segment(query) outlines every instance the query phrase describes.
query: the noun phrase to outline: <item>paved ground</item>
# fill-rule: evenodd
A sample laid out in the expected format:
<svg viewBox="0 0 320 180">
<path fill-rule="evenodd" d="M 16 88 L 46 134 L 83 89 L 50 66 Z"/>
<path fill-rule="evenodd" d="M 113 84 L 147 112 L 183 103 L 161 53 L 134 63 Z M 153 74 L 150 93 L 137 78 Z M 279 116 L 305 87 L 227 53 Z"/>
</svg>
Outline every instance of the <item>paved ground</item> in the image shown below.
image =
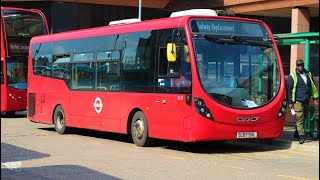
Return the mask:
<svg viewBox="0 0 320 180">
<path fill-rule="evenodd" d="M 274 140 L 229 141 L 223 144 L 216 144 L 211 142 L 201 143 L 186 143 L 166 141 L 159 141 L 157 145 L 147 148 L 136 147 L 127 136 L 118 134 L 76 129 L 70 134 L 64 135 L 58 135 L 54 130 L 53 126 L 28 122 L 24 115 L 13 118 L 1 117 L 1 179 L 28 180 L 41 179 L 50 180 L 109 179 L 200 179 L 239 179 L 254 180 L 258 179 L 287 180 L 312 180 L 319 179 L 319 148 L 318 140 L 310 140 L 301 145 L 293 139 L 293 128 L 285 127 L 281 138 Z"/>
<path fill-rule="evenodd" d="M 315 132 L 313 138 L 309 137 L 306 138 L 306 142 L 303 144 L 299 144 L 299 142 L 293 138 L 295 129 L 293 128 L 295 127 L 285 126 L 283 130 L 282 136 L 278 139 L 262 140 L 251 140 L 246 143 L 248 143 L 265 145 L 278 147 L 288 149 L 297 150 L 302 151 L 319 153 L 319 139 L 317 139 L 317 135 Z"/>
</svg>

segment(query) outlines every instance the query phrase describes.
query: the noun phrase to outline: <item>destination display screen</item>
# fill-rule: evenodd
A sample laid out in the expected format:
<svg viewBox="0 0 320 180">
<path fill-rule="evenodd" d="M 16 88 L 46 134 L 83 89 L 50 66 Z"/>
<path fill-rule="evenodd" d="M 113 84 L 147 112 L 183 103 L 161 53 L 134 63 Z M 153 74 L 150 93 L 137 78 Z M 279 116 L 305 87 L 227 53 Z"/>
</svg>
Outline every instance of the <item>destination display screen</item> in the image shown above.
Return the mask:
<svg viewBox="0 0 320 180">
<path fill-rule="evenodd" d="M 269 37 L 269 35 L 267 31 L 263 25 L 257 23 L 241 21 L 223 20 L 216 20 L 198 19 L 195 19 L 191 20 L 190 25 L 192 33 L 216 34 L 223 35 L 233 35 L 242 36 L 261 37 Z"/>
<path fill-rule="evenodd" d="M 27 41 L 20 40 L 20 41 L 16 39 L 15 40 L 13 39 L 9 39 L 8 37 L 9 53 L 11 56 L 18 55 L 18 56 L 20 55 L 24 55 L 28 54 L 29 50 L 29 42 Z"/>
</svg>

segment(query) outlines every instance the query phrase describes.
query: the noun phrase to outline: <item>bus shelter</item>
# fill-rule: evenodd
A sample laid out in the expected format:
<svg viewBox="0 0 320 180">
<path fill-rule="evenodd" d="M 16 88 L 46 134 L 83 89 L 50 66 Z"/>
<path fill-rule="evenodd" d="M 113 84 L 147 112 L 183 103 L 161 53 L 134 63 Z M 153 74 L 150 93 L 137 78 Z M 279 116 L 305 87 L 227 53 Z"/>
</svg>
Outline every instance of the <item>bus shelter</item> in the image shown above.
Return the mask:
<svg viewBox="0 0 320 180">
<path fill-rule="evenodd" d="M 274 34 L 274 37 L 276 41 L 278 46 L 291 45 L 295 45 L 304 44 L 305 46 L 305 69 L 309 70 L 310 60 L 310 44 L 319 44 L 319 32 L 300 32 L 298 33 L 292 33 L 278 34 Z M 305 135 L 313 137 L 313 133 L 316 132 L 317 136 L 318 139 L 319 137 L 319 114 L 317 117 L 315 114 L 315 110 L 314 106 L 310 106 L 310 110 L 308 114 L 308 118 L 305 120 L 304 125 Z M 315 121 L 317 124 L 317 130 L 315 130 Z"/>
<path fill-rule="evenodd" d="M 319 32 L 301 32 L 297 33 L 292 33 L 278 34 L 274 34 L 274 37 L 276 41 L 278 46 L 289 45 L 295 45 L 304 44 L 305 46 L 305 67 L 308 71 L 309 70 L 310 58 L 310 44 L 319 44 Z"/>
</svg>

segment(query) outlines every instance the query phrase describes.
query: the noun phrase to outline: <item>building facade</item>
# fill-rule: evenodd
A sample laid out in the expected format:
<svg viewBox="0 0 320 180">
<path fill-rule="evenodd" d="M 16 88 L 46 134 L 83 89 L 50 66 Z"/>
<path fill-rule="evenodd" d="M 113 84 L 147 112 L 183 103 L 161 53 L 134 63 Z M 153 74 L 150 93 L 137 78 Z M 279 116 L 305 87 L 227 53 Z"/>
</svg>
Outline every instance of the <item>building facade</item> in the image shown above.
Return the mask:
<svg viewBox="0 0 320 180">
<path fill-rule="evenodd" d="M 142 14 L 141 19 L 145 20 L 165 17 L 169 17 L 172 12 L 181 10 L 201 8 L 210 9 L 223 10 L 229 15 L 259 19 L 267 23 L 274 34 L 305 32 L 319 32 L 319 0 L 224 0 L 141 0 L 142 4 Z M 110 21 L 133 18 L 138 18 L 139 10 L 139 0 L 36 0 L 3 0 L 0 6 L 5 6 L 27 8 L 33 8 L 40 9 L 47 17 L 49 27 L 52 33 L 108 25 Z M 290 46 L 280 46 L 279 48 L 286 76 L 295 69 L 295 64 L 296 58 L 305 58 L 305 50 L 304 45 L 294 45 Z M 310 44 L 310 52 L 309 69 L 315 77 L 316 85 L 319 90 L 319 44 Z M 294 124 L 291 115 L 287 115 L 287 123 Z"/>
<path fill-rule="evenodd" d="M 142 20 L 154 19 L 155 18 L 167 17 L 174 11 L 199 8 L 207 8 L 224 10 L 230 14 L 236 16 L 253 18 L 262 20 L 268 24 L 274 34 L 304 32 L 319 32 L 319 1 L 317 0 L 221 0 L 204 0 L 200 1 L 196 0 L 141 0 L 142 8 Z M 48 19 L 50 28 L 52 33 L 70 30 L 108 25 L 110 21 L 123 19 L 134 18 L 138 18 L 138 12 L 139 0 L 46 0 L 2 0 L 2 6 L 7 6 L 29 8 L 36 8 L 42 10 Z M 280 48 L 285 73 L 288 74 L 295 69 L 295 60 L 298 58 L 304 58 L 304 45 L 294 45 L 281 47 Z M 317 78 L 319 75 L 319 44 L 312 44 L 310 55 L 310 70 Z"/>
</svg>

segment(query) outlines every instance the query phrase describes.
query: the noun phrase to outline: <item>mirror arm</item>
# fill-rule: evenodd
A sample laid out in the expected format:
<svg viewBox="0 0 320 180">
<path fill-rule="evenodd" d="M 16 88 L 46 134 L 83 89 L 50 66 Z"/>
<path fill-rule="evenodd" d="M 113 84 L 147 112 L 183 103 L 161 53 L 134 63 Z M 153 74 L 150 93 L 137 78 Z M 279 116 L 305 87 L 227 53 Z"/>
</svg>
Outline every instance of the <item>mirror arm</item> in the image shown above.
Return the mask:
<svg viewBox="0 0 320 180">
<path fill-rule="evenodd" d="M 177 33 L 177 37 L 180 37 L 180 30 L 178 29 L 174 29 L 172 33 L 172 39 L 171 43 L 173 44 L 174 42 L 174 35 L 175 31 L 179 31 Z M 174 53 L 173 48 L 173 47 L 172 45 L 171 53 L 173 54 Z"/>
</svg>

